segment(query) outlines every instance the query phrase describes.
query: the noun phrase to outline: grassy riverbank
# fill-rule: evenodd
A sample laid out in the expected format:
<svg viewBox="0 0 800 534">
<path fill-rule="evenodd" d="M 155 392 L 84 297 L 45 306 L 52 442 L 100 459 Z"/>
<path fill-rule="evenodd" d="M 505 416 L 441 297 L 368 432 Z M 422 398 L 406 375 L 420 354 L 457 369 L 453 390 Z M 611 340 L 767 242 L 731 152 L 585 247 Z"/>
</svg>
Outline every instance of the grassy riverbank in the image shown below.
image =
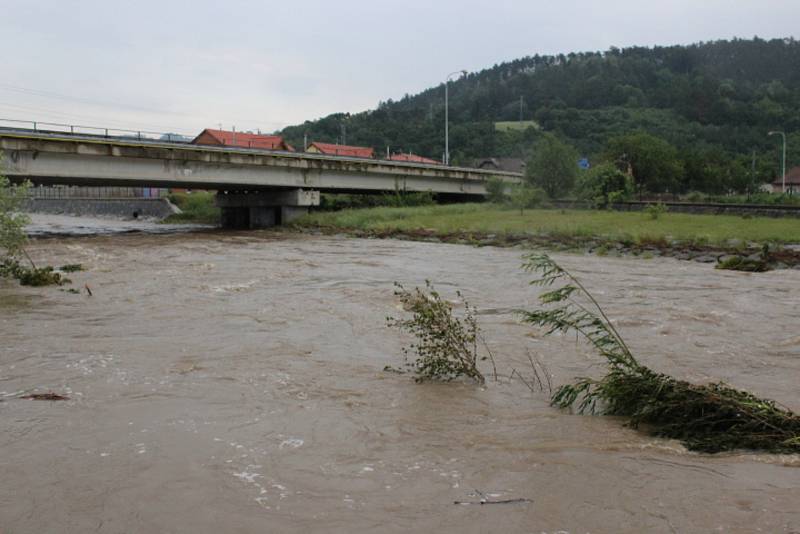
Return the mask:
<svg viewBox="0 0 800 534">
<path fill-rule="evenodd" d="M 220 210 L 215 206 L 214 201 L 215 192 L 196 191 L 191 193 L 173 193 L 169 195 L 169 200 L 179 208 L 181 209 L 181 213 L 170 215 L 161 222 L 165 223 L 178 223 L 219 224 L 220 214 Z"/>
<path fill-rule="evenodd" d="M 666 213 L 654 219 L 642 212 L 619 212 L 595 210 L 551 210 L 545 209 L 527 210 L 523 213 L 487 204 L 460 204 L 397 208 L 377 208 L 313 213 L 299 220 L 296 225 L 303 227 L 317 227 L 366 232 L 386 233 L 424 231 L 433 235 L 448 235 L 462 233 L 492 235 L 518 235 L 523 234 L 582 240 L 593 239 L 639 243 L 660 243 L 677 241 L 702 245 L 727 246 L 737 242 L 776 243 L 800 243 L 800 220 L 793 218 L 744 218 L 739 216 Z"/>
</svg>

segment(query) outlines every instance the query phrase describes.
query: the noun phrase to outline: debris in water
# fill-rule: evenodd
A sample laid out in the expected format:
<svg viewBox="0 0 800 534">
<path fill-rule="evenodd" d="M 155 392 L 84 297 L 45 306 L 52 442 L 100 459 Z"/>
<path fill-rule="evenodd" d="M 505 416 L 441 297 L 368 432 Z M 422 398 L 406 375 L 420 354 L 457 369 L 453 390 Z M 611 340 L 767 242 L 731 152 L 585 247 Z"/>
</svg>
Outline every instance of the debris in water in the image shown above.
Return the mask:
<svg viewBox="0 0 800 534">
<path fill-rule="evenodd" d="M 59 268 L 60 271 L 65 272 L 72 272 L 83 271 L 84 269 L 82 265 L 83 264 L 67 264 L 60 267 Z"/>
<path fill-rule="evenodd" d="M 87 282 L 84 286 L 87 292 L 90 297 L 94 295 L 93 294 Z"/>
<path fill-rule="evenodd" d="M 454 501 L 454 504 L 459 505 L 480 505 L 503 504 L 526 504 L 533 503 L 533 500 L 525 498 L 506 499 L 498 500 L 490 500 L 489 496 L 477 490 L 472 495 L 480 497 L 479 501 Z"/>
<path fill-rule="evenodd" d="M 61 401 L 65 400 L 69 400 L 69 397 L 51 392 L 46 393 L 34 393 L 26 395 L 21 397 L 23 399 L 38 400 Z"/>
</svg>

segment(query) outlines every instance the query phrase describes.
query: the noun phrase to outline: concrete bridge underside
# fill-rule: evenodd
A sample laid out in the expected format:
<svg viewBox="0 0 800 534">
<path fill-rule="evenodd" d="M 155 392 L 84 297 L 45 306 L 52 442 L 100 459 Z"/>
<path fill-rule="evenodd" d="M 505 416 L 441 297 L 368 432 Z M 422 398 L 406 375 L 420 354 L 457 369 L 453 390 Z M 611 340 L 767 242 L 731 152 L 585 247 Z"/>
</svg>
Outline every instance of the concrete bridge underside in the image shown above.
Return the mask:
<svg viewBox="0 0 800 534">
<path fill-rule="evenodd" d="M 268 151 L 76 135 L 2 130 L 0 134 L 0 148 L 3 154 L 3 172 L 12 180 L 19 181 L 27 179 L 36 184 L 92 185 L 157 187 L 218 190 L 217 203 L 223 211 L 223 226 L 263 227 L 287 222 L 319 202 L 319 192 L 372 193 L 399 190 L 413 192 L 430 191 L 440 196 L 463 199 L 480 197 L 486 194 L 486 180 L 495 175 L 511 184 L 521 180 L 520 174 L 432 165 L 326 156 L 315 154 Z"/>
</svg>

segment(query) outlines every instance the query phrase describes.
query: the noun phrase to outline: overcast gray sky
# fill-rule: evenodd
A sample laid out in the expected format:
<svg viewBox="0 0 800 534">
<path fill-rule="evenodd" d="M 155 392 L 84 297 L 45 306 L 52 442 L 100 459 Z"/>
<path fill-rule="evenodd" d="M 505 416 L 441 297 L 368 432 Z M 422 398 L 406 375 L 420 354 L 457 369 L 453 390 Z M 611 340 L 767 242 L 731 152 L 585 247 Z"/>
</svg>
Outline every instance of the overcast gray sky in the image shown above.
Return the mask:
<svg viewBox="0 0 800 534">
<path fill-rule="evenodd" d="M 683 44 L 731 37 L 797 37 L 800 0 L 563 0 L 421 1 L 341 0 L 335 1 L 153 0 L 3 0 L 0 21 L 0 45 L 4 52 L 0 83 L 0 117 L 194 133 L 207 126 L 244 129 L 272 130 L 339 111 L 354 112 L 374 108 L 380 100 L 396 99 L 440 83 L 448 73 L 461 69 L 473 71 L 527 55 L 606 49 L 612 46 Z"/>
</svg>

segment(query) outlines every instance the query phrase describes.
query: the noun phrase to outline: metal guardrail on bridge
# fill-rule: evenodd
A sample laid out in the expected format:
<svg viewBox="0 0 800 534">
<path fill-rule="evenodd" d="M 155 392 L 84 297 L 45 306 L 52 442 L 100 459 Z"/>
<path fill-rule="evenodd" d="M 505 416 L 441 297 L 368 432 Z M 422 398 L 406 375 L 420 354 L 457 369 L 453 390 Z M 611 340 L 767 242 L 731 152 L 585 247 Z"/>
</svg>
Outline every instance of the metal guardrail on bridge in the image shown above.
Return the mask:
<svg viewBox="0 0 800 534">
<path fill-rule="evenodd" d="M 169 132 L 160 132 L 144 130 L 137 130 L 70 124 L 25 120 L 0 118 L 0 128 L 18 129 L 23 128 L 43 133 L 63 133 L 89 135 L 99 137 L 142 140 L 153 140 L 183 143 L 187 143 L 195 136 Z"/>
</svg>

